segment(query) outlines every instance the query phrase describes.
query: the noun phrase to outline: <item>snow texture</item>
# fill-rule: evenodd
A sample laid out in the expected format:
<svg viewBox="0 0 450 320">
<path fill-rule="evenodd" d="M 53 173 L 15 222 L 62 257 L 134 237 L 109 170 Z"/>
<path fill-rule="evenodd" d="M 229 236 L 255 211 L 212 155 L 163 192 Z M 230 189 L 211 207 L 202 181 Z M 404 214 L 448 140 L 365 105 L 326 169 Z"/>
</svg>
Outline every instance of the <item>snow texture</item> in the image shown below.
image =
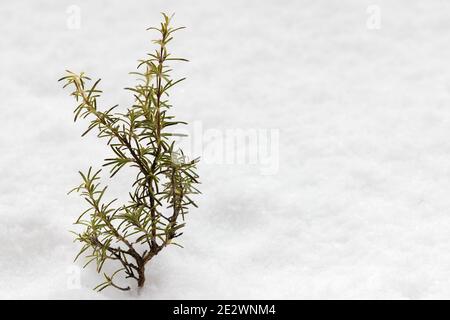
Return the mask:
<svg viewBox="0 0 450 320">
<path fill-rule="evenodd" d="M 27 1 L 4 2 L 0 5 L 0 71 L 2 133 L 0 137 L 0 298 L 91 299 L 144 298 L 148 299 L 263 298 L 291 299 L 296 298 L 366 298 L 411 299 L 450 298 L 450 79 L 449 2 L 420 0 L 266 1 L 135 1 Z M 178 118 L 224 133 L 227 129 L 279 129 L 278 171 L 264 175 L 259 164 L 224 164 L 205 161 L 200 167 L 203 194 L 198 200 L 200 207 L 190 213 L 184 235 L 180 239 L 184 249 L 173 246 L 163 251 L 147 268 L 147 286 L 140 292 L 120 292 L 110 288 L 98 294 L 91 289 L 102 280 L 92 267 L 80 271 L 81 262 L 71 262 L 80 246 L 72 242 L 73 222 L 86 206 L 78 196 L 65 193 L 80 182 L 76 171 L 99 166 L 110 150 L 93 135 L 81 138 L 87 122 L 72 124 L 74 102 L 56 81 L 66 69 L 86 72 L 94 78 L 102 78 L 103 106 L 119 103 L 124 108 L 132 102 L 130 94 L 121 89 L 135 82 L 128 74 L 152 47 L 152 33 L 144 29 L 160 22 L 160 12 L 176 12 L 174 23 L 189 27 L 177 35 L 171 48 L 177 55 L 190 59 L 189 63 L 175 65 L 176 76 L 188 76 L 188 80 L 174 89 L 171 98 Z M 125 170 L 111 184 L 110 197 L 127 194 L 129 186 Z M 81 8 L 80 29 L 73 29 L 74 8 Z M 380 10 L 379 28 L 370 20 Z"/>
</svg>

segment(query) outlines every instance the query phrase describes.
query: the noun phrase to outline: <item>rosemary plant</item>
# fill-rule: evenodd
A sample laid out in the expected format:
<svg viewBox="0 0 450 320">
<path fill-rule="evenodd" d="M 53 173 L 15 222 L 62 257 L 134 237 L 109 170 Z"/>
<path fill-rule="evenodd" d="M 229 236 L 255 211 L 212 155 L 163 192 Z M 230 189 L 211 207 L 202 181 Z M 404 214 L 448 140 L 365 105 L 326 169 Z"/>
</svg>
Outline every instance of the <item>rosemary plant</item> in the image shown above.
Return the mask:
<svg viewBox="0 0 450 320">
<path fill-rule="evenodd" d="M 169 127 L 187 123 L 175 120 L 169 113 L 171 106 L 167 100 L 169 89 L 184 79 L 171 80 L 168 62 L 188 60 L 174 57 L 168 52 L 167 46 L 176 31 L 182 29 L 171 27 L 171 18 L 163 13 L 163 20 L 159 28 L 148 28 L 159 32 L 160 38 L 152 42 L 158 47 L 144 59 L 139 61 L 138 72 L 133 72 L 141 81 L 134 88 L 126 88 L 134 94 L 135 102 L 125 113 L 115 112 L 117 105 L 104 111 L 99 110 L 97 100 L 101 93 L 98 87 L 100 79 L 94 82 L 83 73 L 78 74 L 68 71 L 66 76 L 59 80 L 65 82 L 64 88 L 70 85 L 73 89 L 71 95 L 75 97 L 78 104 L 74 112 L 76 121 L 80 118 L 90 118 L 90 123 L 84 135 L 94 129 L 98 131 L 98 138 L 106 138 L 106 142 L 112 151 L 112 157 L 105 159 L 103 167 L 109 167 L 111 178 L 125 167 L 136 167 L 138 171 L 129 193 L 129 202 L 121 205 L 116 204 L 117 199 L 108 202 L 103 199 L 107 188 L 99 184 L 101 170 L 96 171 L 91 168 L 86 173 L 80 172 L 82 183 L 70 192 L 77 191 L 87 201 L 88 207 L 74 223 L 83 227 L 83 231 L 75 234 L 82 247 L 75 259 L 84 254 L 87 260 L 85 266 L 95 261 L 97 273 L 103 273 L 105 280 L 94 289 L 100 291 L 110 286 L 122 290 L 130 290 L 130 286 L 120 286 L 114 279 L 119 274 L 137 281 L 138 288 L 145 284 L 145 265 L 169 244 L 179 245 L 173 240 L 181 235 L 180 230 L 185 226 L 184 219 L 190 207 L 196 205 L 190 196 L 199 193 L 195 186 L 198 182 L 196 167 L 198 160 L 188 161 L 181 150 L 176 148 L 173 136 L 178 135 L 168 131 Z M 115 261 L 119 268 L 110 275 L 103 272 L 103 265 L 108 261 Z"/>
</svg>

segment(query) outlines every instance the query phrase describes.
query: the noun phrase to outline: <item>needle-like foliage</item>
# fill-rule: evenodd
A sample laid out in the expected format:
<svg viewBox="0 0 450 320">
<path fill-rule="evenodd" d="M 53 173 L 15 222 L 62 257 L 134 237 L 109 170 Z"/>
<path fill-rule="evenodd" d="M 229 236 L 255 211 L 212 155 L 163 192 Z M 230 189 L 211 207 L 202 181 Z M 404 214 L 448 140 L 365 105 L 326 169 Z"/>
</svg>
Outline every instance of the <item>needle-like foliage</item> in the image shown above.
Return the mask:
<svg viewBox="0 0 450 320">
<path fill-rule="evenodd" d="M 168 128 L 185 122 L 176 121 L 169 113 L 171 106 L 167 100 L 169 89 L 184 79 L 172 80 L 169 74 L 171 70 L 168 64 L 172 61 L 186 61 L 185 59 L 173 57 L 167 50 L 167 46 L 176 31 L 182 29 L 170 27 L 171 18 L 163 13 L 163 20 L 159 28 L 148 28 L 159 33 L 159 39 L 152 41 L 158 48 L 148 55 L 146 59 L 139 61 L 138 72 L 132 72 L 142 80 L 134 88 L 127 88 L 135 96 L 134 104 L 123 114 L 115 112 L 117 105 L 102 112 L 98 107 L 97 100 L 101 93 L 98 87 L 100 79 L 94 82 L 83 73 L 79 74 L 67 71 L 67 75 L 59 80 L 65 82 L 64 87 L 72 86 L 72 94 L 78 103 L 74 112 L 76 121 L 80 118 L 90 118 L 90 123 L 84 135 L 95 129 L 99 138 L 106 138 L 106 142 L 112 151 L 112 156 L 105 160 L 104 167 L 109 167 L 111 178 L 126 166 L 135 167 L 139 170 L 129 194 L 129 203 L 117 205 L 115 200 L 107 202 L 104 198 L 107 187 L 102 187 L 99 182 L 101 170 L 95 171 L 89 169 L 86 173 L 80 172 L 82 183 L 71 191 L 78 191 L 89 206 L 74 223 L 83 227 L 83 231 L 75 234 L 82 246 L 77 258 L 82 255 L 86 256 L 86 265 L 95 262 L 98 273 L 103 272 L 103 266 L 108 261 L 116 261 L 119 268 L 110 275 L 103 273 L 106 280 L 95 288 L 100 291 L 110 286 L 122 290 L 129 290 L 130 286 L 119 286 L 114 280 L 115 275 L 122 273 L 125 277 L 135 279 L 139 288 L 145 284 L 145 265 L 164 248 L 170 244 L 175 244 L 174 239 L 181 235 L 180 231 L 185 225 L 184 220 L 189 208 L 196 205 L 190 195 L 200 193 L 194 186 L 199 183 L 195 168 L 198 160 L 188 161 L 181 150 L 176 148 L 174 140 L 175 133 L 171 133 Z"/>
</svg>

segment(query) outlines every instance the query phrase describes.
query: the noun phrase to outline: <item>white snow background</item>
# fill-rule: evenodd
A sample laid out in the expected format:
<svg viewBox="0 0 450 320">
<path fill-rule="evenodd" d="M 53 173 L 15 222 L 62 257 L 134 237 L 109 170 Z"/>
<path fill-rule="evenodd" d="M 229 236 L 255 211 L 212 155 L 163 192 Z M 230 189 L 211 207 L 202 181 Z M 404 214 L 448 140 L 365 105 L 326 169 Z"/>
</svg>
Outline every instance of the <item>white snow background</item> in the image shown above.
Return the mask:
<svg viewBox="0 0 450 320">
<path fill-rule="evenodd" d="M 1 2 L 0 7 L 0 120 L 0 298 L 78 299 L 129 298 L 164 299 L 245 298 L 376 298 L 417 299 L 450 298 L 450 7 L 449 1 L 404 0 L 286 1 L 172 1 L 29 1 Z M 72 243 L 72 223 L 85 208 L 82 198 L 65 193 L 80 182 L 77 170 L 98 167 L 111 152 L 93 134 L 80 138 L 88 122 L 72 123 L 75 102 L 57 81 L 67 69 L 86 72 L 93 78 L 102 78 L 103 107 L 119 104 L 124 108 L 133 101 L 129 93 L 121 88 L 135 84 L 129 73 L 153 46 L 150 41 L 156 35 L 145 28 L 160 23 L 160 11 L 175 12 L 174 24 L 188 27 L 177 34 L 170 49 L 177 55 L 188 58 L 190 63 L 173 65 L 177 75 L 189 78 L 172 91 L 173 111 L 181 121 L 200 121 L 205 129 L 279 129 L 279 171 L 272 175 L 262 175 L 258 165 L 200 164 L 202 196 L 198 198 L 199 209 L 192 210 L 180 241 L 184 249 L 173 246 L 162 251 L 147 267 L 147 286 L 139 293 L 108 289 L 98 294 L 91 289 L 103 279 L 91 267 L 80 272 L 80 288 L 70 285 L 82 262 L 72 263 L 80 245 Z M 129 188 L 126 169 L 114 181 L 105 180 L 111 187 L 110 197 L 126 194 Z M 81 29 L 73 30 L 67 26 L 70 4 L 81 8 Z M 367 28 L 370 4 L 381 8 L 381 29 Z"/>
</svg>

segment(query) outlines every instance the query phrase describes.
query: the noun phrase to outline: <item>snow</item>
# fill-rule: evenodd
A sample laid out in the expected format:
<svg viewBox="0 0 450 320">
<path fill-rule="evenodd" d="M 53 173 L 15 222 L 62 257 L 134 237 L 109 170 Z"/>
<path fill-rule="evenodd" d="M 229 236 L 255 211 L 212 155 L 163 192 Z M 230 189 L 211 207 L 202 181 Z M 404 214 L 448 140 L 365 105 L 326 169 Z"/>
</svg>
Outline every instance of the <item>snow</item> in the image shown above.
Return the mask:
<svg viewBox="0 0 450 320">
<path fill-rule="evenodd" d="M 87 299 L 143 298 L 147 299 L 264 298 L 413 299 L 450 298 L 450 114 L 449 103 L 450 57 L 448 2 L 417 0 L 271 1 L 110 1 L 35 1 L 3 2 L 0 6 L 0 69 L 2 134 L 0 138 L 0 298 Z M 91 267 L 80 271 L 81 262 L 71 263 L 79 247 L 72 243 L 72 223 L 85 206 L 79 198 L 65 193 L 79 183 L 78 170 L 99 166 L 109 150 L 92 135 L 81 139 L 86 123 L 72 124 L 73 101 L 56 81 L 66 69 L 86 72 L 94 78 L 102 77 L 103 105 L 130 104 L 131 96 L 121 88 L 134 84 L 128 73 L 151 47 L 151 34 L 144 29 L 159 22 L 161 11 L 176 12 L 175 23 L 189 27 L 175 38 L 172 50 L 192 62 L 175 66 L 177 76 L 188 76 L 188 80 L 173 91 L 172 98 L 178 118 L 188 121 L 202 147 L 218 145 L 218 140 L 207 142 L 208 133 L 224 133 L 230 129 L 247 129 L 279 134 L 279 141 L 272 140 L 279 170 L 264 172 L 262 164 L 230 164 L 205 160 L 200 167 L 203 195 L 198 199 L 200 207 L 191 213 L 181 242 L 185 249 L 174 247 L 164 250 L 147 268 L 147 286 L 140 292 L 121 292 L 111 289 L 96 293 L 91 289 L 102 280 Z M 111 182 L 111 196 L 126 194 L 128 177 L 124 172 Z M 374 5 L 381 10 L 380 30 L 367 27 L 367 8 Z M 72 4 L 81 9 L 81 29 L 70 29 Z M 203 131 L 195 133 L 194 124 L 201 124 Z"/>
</svg>

